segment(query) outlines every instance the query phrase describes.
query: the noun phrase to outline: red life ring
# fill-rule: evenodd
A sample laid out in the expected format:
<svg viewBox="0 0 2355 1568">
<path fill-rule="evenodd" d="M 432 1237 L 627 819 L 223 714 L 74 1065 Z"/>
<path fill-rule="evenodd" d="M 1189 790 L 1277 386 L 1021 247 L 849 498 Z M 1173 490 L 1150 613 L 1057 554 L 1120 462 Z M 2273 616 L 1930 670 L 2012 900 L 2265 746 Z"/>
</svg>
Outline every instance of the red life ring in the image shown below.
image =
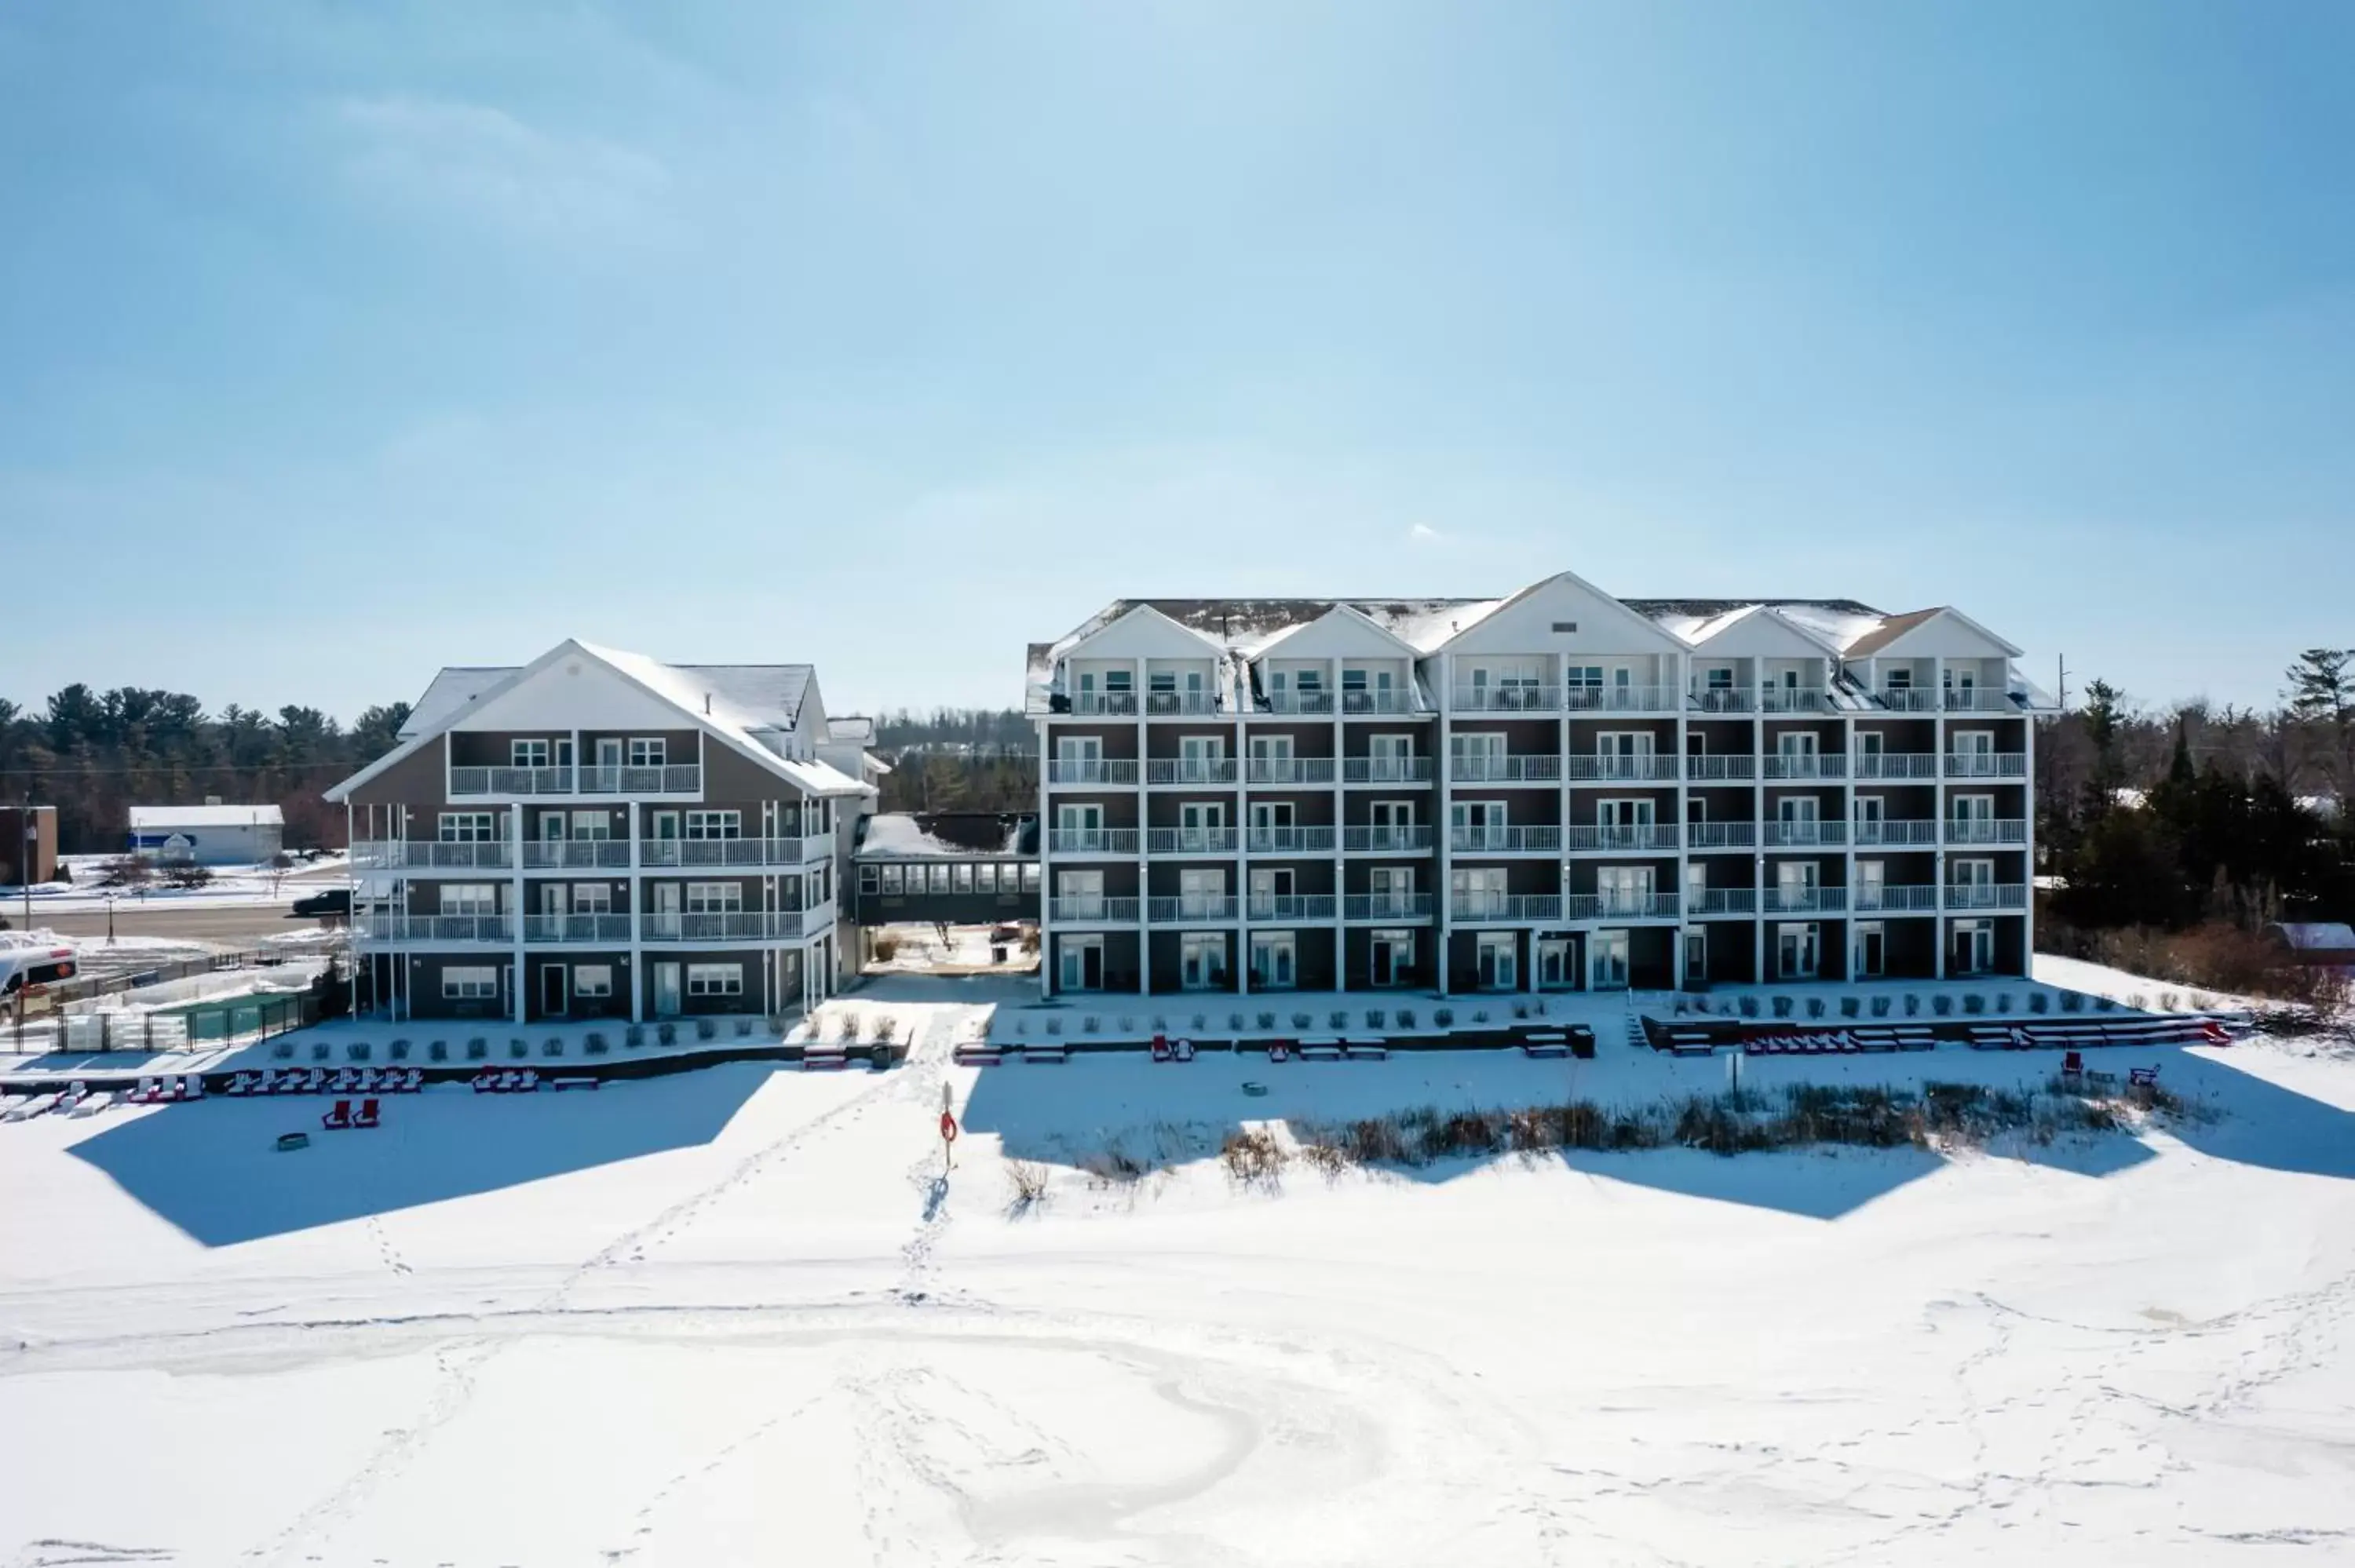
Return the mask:
<svg viewBox="0 0 2355 1568">
<path fill-rule="evenodd" d="M 943 1111 L 940 1119 L 940 1129 L 943 1139 L 947 1142 L 953 1142 L 958 1135 L 958 1125 L 952 1112 Z"/>
</svg>

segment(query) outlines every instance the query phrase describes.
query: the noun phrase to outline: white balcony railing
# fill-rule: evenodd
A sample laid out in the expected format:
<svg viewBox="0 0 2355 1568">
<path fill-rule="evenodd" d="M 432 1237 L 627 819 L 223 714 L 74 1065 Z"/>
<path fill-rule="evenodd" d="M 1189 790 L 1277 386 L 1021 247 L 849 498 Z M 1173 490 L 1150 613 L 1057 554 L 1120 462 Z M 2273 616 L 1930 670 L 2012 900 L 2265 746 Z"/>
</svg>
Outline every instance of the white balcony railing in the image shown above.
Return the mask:
<svg viewBox="0 0 2355 1568">
<path fill-rule="evenodd" d="M 1060 828 L 1050 830 L 1047 838 L 1050 853 L 1072 855 L 1112 855 L 1133 856 L 1139 853 L 1140 831 L 1133 828 L 1076 829 Z"/>
<path fill-rule="evenodd" d="M 1881 706 L 1888 711 L 1914 713 L 1936 711 L 1939 705 L 1937 693 L 1925 688 L 1886 687 L 1875 695 Z"/>
<path fill-rule="evenodd" d="M 1761 692 L 1760 711 L 1770 714 L 1825 711 L 1829 705 L 1828 694 L 1822 690 L 1799 687 L 1768 686 Z"/>
<path fill-rule="evenodd" d="M 1337 830 L 1330 826 L 1308 826 L 1305 827 L 1254 827 L 1245 831 L 1244 847 L 1248 853 L 1258 854 L 1309 853 L 1330 853 L 1337 845 Z"/>
<path fill-rule="evenodd" d="M 1048 762 L 1048 781 L 1052 785 L 1081 785 L 1135 786 L 1139 775 L 1138 761 L 1134 758 L 1053 758 Z"/>
<path fill-rule="evenodd" d="M 1955 688 L 1944 691 L 1942 706 L 1948 712 L 2005 713 L 2016 711 L 2018 705 L 2007 692 L 1985 688 Z"/>
<path fill-rule="evenodd" d="M 1144 709 L 1148 716 L 1206 715 L 1220 711 L 1217 694 L 1208 691 L 1155 690 L 1146 693 Z"/>
<path fill-rule="evenodd" d="M 1232 896 L 1182 895 L 1175 897 L 1162 896 L 1147 898 L 1147 920 L 1156 925 L 1216 924 L 1233 922 L 1236 918 L 1237 900 Z"/>
<path fill-rule="evenodd" d="M 1351 690 L 1345 688 L 1342 694 L 1342 712 L 1346 715 L 1396 715 L 1417 711 L 1412 692 L 1397 689 L 1368 690 Z"/>
<path fill-rule="evenodd" d="M 1771 913 L 1816 913 L 1838 912 L 1846 907 L 1847 888 L 1833 886 L 1796 886 L 1775 885 L 1765 890 L 1765 909 Z"/>
<path fill-rule="evenodd" d="M 1254 784 L 1331 784 L 1335 776 L 1335 759 L 1331 758 L 1252 756 L 1246 760 L 1246 779 Z"/>
<path fill-rule="evenodd" d="M 1703 713 L 1747 713 L 1754 710 L 1757 705 L 1756 693 L 1746 688 L 1697 686 L 1690 692 L 1690 706 Z"/>
<path fill-rule="evenodd" d="M 1571 712 L 1646 713 L 1681 711 L 1684 695 L 1674 687 L 1652 685 L 1599 685 L 1580 683 L 1565 687 L 1563 703 Z"/>
<path fill-rule="evenodd" d="M 1681 759 L 1673 754 L 1625 755 L 1601 755 L 1575 754 L 1563 759 L 1565 775 L 1572 780 L 1637 781 L 1672 781 L 1678 779 Z"/>
<path fill-rule="evenodd" d="M 1454 710 L 1460 712 L 1502 713 L 1508 712 L 1559 712 L 1563 703 L 1561 687 L 1533 684 L 1459 685 L 1454 690 Z"/>
<path fill-rule="evenodd" d="M 1690 915 L 1700 916 L 1754 915 L 1756 908 L 1756 894 L 1753 888 L 1707 888 L 1691 895 L 1688 901 Z"/>
<path fill-rule="evenodd" d="M 1847 824 L 1840 821 L 1776 821 L 1763 823 L 1764 842 L 1767 847 L 1802 847 L 1843 845 L 1848 840 Z"/>
<path fill-rule="evenodd" d="M 1809 753 L 1774 753 L 1760 758 L 1764 777 L 1768 779 L 1838 779 L 1847 776 L 1847 758 L 1840 754 Z"/>
<path fill-rule="evenodd" d="M 570 767 L 523 768 L 506 767 L 452 766 L 448 770 L 448 793 L 452 799 L 488 796 L 528 796 L 571 795 L 574 791 L 574 770 Z"/>
<path fill-rule="evenodd" d="M 1510 755 L 1480 751 L 1460 751 L 1450 755 L 1449 772 L 1451 780 L 1457 783 L 1529 781 L 1552 781 L 1560 779 L 1563 758 L 1553 754 L 1530 754 Z"/>
<path fill-rule="evenodd" d="M 1239 834 L 1234 828 L 1149 828 L 1146 832 L 1147 853 L 1190 855 L 1231 854 L 1236 852 Z"/>
<path fill-rule="evenodd" d="M 524 918 L 524 938 L 527 943 L 591 943 L 626 944 L 631 938 L 631 916 L 625 913 L 575 913 L 559 915 L 527 915 Z"/>
<path fill-rule="evenodd" d="M 1859 752 L 1853 758 L 1852 774 L 1858 779 L 1934 779 L 1938 776 L 1938 759 L 1936 754 Z"/>
<path fill-rule="evenodd" d="M 1755 823 L 1742 821 L 1702 821 L 1689 824 L 1688 831 L 1691 848 L 1697 850 L 1746 848 L 1754 846 L 1756 840 Z"/>
<path fill-rule="evenodd" d="M 805 838 L 743 839 L 647 840 L 641 844 L 641 865 L 656 868 L 796 866 L 812 857 L 810 851 L 813 844 L 822 849 L 831 842 L 822 835 Z"/>
<path fill-rule="evenodd" d="M 1146 761 L 1146 780 L 1150 785 L 1209 786 L 1231 786 L 1238 778 L 1236 759 L 1230 758 L 1153 758 Z"/>
<path fill-rule="evenodd" d="M 1344 918 L 1352 921 L 1426 921 L 1432 916 L 1433 900 L 1429 894 L 1380 893 L 1346 895 L 1344 899 Z"/>
<path fill-rule="evenodd" d="M 1343 758 L 1343 781 L 1349 784 L 1389 784 L 1429 782 L 1433 776 L 1433 759 L 1428 757 L 1389 757 L 1350 756 Z"/>
<path fill-rule="evenodd" d="M 641 938 L 647 942 L 709 942 L 791 938 L 803 935 L 805 910 L 796 908 L 775 911 L 652 911 L 642 916 Z"/>
<path fill-rule="evenodd" d="M 1956 845 L 2022 845 L 2026 842 L 2027 822 L 2020 819 L 1994 819 L 1948 818 L 1945 824 L 1945 842 Z"/>
<path fill-rule="evenodd" d="M 512 848 L 506 842 L 364 841 L 352 844 L 348 862 L 354 870 L 445 869 L 453 870 L 505 869 L 513 866 Z"/>
<path fill-rule="evenodd" d="M 1057 925 L 1115 925 L 1135 924 L 1138 919 L 1142 902 L 1134 896 L 1067 895 L 1051 898 L 1049 907 L 1050 921 Z"/>
<path fill-rule="evenodd" d="M 1686 758 L 1686 775 L 1689 779 L 1701 781 L 1722 780 L 1749 780 L 1756 776 L 1756 758 L 1747 755 L 1695 755 Z"/>
<path fill-rule="evenodd" d="M 1134 691 L 1082 691 L 1068 696 L 1069 711 L 1074 715 L 1134 717 L 1139 712 L 1137 695 Z"/>
<path fill-rule="evenodd" d="M 1453 895 L 1449 906 L 1451 920 L 1465 924 L 1529 922 L 1561 919 L 1563 901 L 1560 895 L 1527 895 L 1482 892 Z"/>
<path fill-rule="evenodd" d="M 1454 852 L 1466 853 L 1557 853 L 1562 846 L 1563 830 L 1557 824 L 1514 825 L 1507 824 L 1459 825 L 1450 828 L 1450 844 Z"/>
<path fill-rule="evenodd" d="M 1246 901 L 1246 918 L 1255 922 L 1330 921 L 1336 914 L 1337 901 L 1333 895 L 1283 895 L 1252 894 Z"/>
<path fill-rule="evenodd" d="M 1427 852 L 1433 845 L 1433 830 L 1427 825 L 1353 825 L 1342 829 L 1342 847 L 1346 852 L 1405 853 Z"/>
<path fill-rule="evenodd" d="M 578 769 L 578 792 L 584 795 L 700 795 L 702 768 L 692 764 L 675 765 L 590 765 Z"/>
<path fill-rule="evenodd" d="M 1567 832 L 1567 847 L 1574 851 L 1648 852 L 1674 852 L 1678 846 L 1682 833 L 1674 823 L 1606 823 L 1572 825 Z"/>
<path fill-rule="evenodd" d="M 522 863 L 526 869 L 627 869 L 631 859 L 631 842 L 626 840 L 527 840 L 522 846 Z"/>
<path fill-rule="evenodd" d="M 355 931 L 367 942 L 452 945 L 513 943 L 516 927 L 511 915 L 415 915 L 380 914 L 366 916 L 355 922 Z"/>
<path fill-rule="evenodd" d="M 1336 694 L 1330 691 L 1319 690 L 1268 691 L 1261 700 L 1263 711 L 1275 714 L 1315 715 L 1329 715 L 1337 710 Z"/>
<path fill-rule="evenodd" d="M 1948 779 L 2009 779 L 2025 777 L 2027 758 L 2023 752 L 1988 752 L 1985 753 L 1950 753 L 1945 758 L 1944 773 Z"/>
<path fill-rule="evenodd" d="M 2023 884 L 1963 884 L 1948 883 L 1945 887 L 1945 906 L 1950 910 L 2019 909 L 2026 906 L 2027 888 Z"/>
<path fill-rule="evenodd" d="M 1881 885 L 1861 884 L 1853 889 L 1852 907 L 1858 912 L 1931 912 L 1938 907 L 1940 888 L 1935 885 Z"/>
<path fill-rule="evenodd" d="M 1676 893 L 1607 892 L 1569 895 L 1565 900 L 1565 917 L 1578 920 L 1678 918 L 1680 899 Z"/>
<path fill-rule="evenodd" d="M 1939 823 L 1934 820 L 1859 820 L 1852 825 L 1852 842 L 1860 847 L 1893 847 L 1934 845 L 1938 838 Z"/>
</svg>

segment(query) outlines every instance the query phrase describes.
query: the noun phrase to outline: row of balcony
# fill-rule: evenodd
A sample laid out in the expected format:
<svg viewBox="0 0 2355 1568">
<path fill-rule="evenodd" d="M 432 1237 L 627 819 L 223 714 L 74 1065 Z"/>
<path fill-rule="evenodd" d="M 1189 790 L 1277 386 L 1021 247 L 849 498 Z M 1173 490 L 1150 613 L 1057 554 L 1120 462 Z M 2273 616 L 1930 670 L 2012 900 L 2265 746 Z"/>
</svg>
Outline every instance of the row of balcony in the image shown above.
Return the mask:
<svg viewBox="0 0 2355 1568">
<path fill-rule="evenodd" d="M 1607 755 L 1475 752 L 1453 756 L 1447 771 L 1454 783 L 1583 781 L 1752 780 L 2025 779 L 2026 753 L 1913 753 L 1806 754 Z M 1202 788 L 1252 784 L 1333 784 L 1391 783 L 1429 783 L 1437 771 L 1433 758 L 1242 758 L 1050 759 L 1047 765 L 1050 785 L 1132 787 L 1138 784 Z"/>
<path fill-rule="evenodd" d="M 1688 843 L 1692 851 L 1790 847 L 2025 846 L 2028 824 L 2024 819 L 1955 819 L 1856 822 L 1828 821 L 1693 823 L 1686 830 L 1673 824 L 1487 824 L 1452 827 L 1448 845 L 1456 853 L 1592 852 L 1675 852 Z M 1133 856 L 1139 853 L 1178 855 L 1258 854 L 1316 854 L 1334 852 L 1428 853 L 1435 840 L 1431 827 L 1360 826 L 1259 828 L 1057 829 L 1049 833 L 1049 848 L 1054 854 Z"/>
<path fill-rule="evenodd" d="M 1821 713 L 1835 710 L 1828 691 L 1771 685 L 1751 688 L 1578 683 L 1563 685 L 1516 681 L 1493 683 L 1459 683 L 1453 692 L 1455 712 L 1591 712 L 1633 714 Z M 1205 690 L 1171 691 L 1087 690 L 1052 699 L 1052 711 L 1091 717 L 1205 717 L 1231 713 L 1223 693 Z M 1358 690 L 1295 689 L 1251 694 L 1244 713 L 1309 716 L 1401 715 L 1424 711 L 1409 689 Z M 2019 705 L 2008 693 L 1973 687 L 1942 690 L 1895 688 L 1858 695 L 1858 700 L 1881 711 L 1909 713 L 2014 713 Z"/>
<path fill-rule="evenodd" d="M 648 797 L 700 796 L 703 772 L 699 764 L 642 766 L 581 766 L 518 767 L 451 766 L 447 773 L 447 794 L 453 800 L 489 797 L 606 796 Z"/>
<path fill-rule="evenodd" d="M 2022 910 L 2027 905 L 2027 886 L 2019 884 L 1930 884 L 1833 887 L 1710 888 L 1687 897 L 1675 893 L 1616 891 L 1573 895 L 1481 893 L 1459 895 L 1448 902 L 1450 920 L 1465 925 L 1539 923 L 1556 920 L 1661 919 L 1768 914 L 1916 913 Z M 1428 920 L 1433 909 L 1432 895 L 1387 893 L 1364 895 L 1256 895 L 1239 899 L 1231 895 L 1199 895 L 1152 897 L 1086 895 L 1058 896 L 1049 901 L 1050 922 L 1058 927 L 1135 925 L 1141 916 L 1150 925 L 1227 924 L 1240 916 L 1249 922 L 1305 923 L 1334 920 Z"/>
<path fill-rule="evenodd" d="M 636 842 L 636 864 L 642 868 L 790 868 L 828 859 L 834 841 L 826 835 L 770 839 L 643 839 Z M 510 870 L 517 863 L 518 847 L 507 842 L 365 841 L 352 845 L 350 863 L 355 870 Z M 524 869 L 627 869 L 632 866 L 633 842 L 626 839 L 525 840 L 519 846 L 520 863 Z"/>
<path fill-rule="evenodd" d="M 633 941 L 633 916 L 627 913 L 525 914 L 519 923 L 513 914 L 460 915 L 366 914 L 354 921 L 354 935 L 364 944 L 432 946 L 513 945 L 518 935 L 528 945 L 627 946 Z M 637 915 L 635 940 L 643 944 L 791 940 L 825 932 L 834 923 L 835 906 L 830 902 L 808 908 L 702 913 L 648 911 Z"/>
<path fill-rule="evenodd" d="M 1057 926 L 1135 925 L 1142 915 L 1154 925 L 1232 923 L 1240 910 L 1246 920 L 1291 923 L 1343 919 L 1352 921 L 1428 921 L 1434 905 L 1430 894 L 1369 894 L 1366 895 L 1257 895 L 1240 900 L 1231 895 L 1198 895 L 1141 899 L 1134 896 L 1065 895 L 1049 901 L 1049 921 Z"/>
</svg>

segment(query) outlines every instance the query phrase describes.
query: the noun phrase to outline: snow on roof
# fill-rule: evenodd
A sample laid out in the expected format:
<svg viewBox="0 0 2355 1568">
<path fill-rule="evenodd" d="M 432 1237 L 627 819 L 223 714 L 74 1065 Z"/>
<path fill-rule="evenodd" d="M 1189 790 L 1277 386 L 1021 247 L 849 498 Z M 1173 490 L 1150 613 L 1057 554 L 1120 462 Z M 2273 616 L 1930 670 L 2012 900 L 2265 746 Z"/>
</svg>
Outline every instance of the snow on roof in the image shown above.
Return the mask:
<svg viewBox="0 0 2355 1568">
<path fill-rule="evenodd" d="M 871 716 L 860 715 L 830 715 L 826 722 L 830 739 L 845 742 L 855 740 L 862 743 L 872 742 L 876 732 L 876 722 Z"/>
<path fill-rule="evenodd" d="M 436 674 L 397 734 L 402 740 L 438 727 L 496 683 L 516 673 L 517 667 L 446 667 Z"/>
<path fill-rule="evenodd" d="M 1035 853 L 1035 817 L 983 813 L 879 813 L 867 818 L 855 856 L 862 860 L 890 860 L 949 858 L 999 859 Z M 1033 844 L 1028 851 L 1023 846 L 1026 833 Z"/>
<path fill-rule="evenodd" d="M 2270 927 L 2292 948 L 2301 951 L 2355 952 L 2355 927 L 2337 922 L 2278 922 Z"/>
<path fill-rule="evenodd" d="M 282 810 L 276 804 L 226 804 L 211 805 L 129 807 L 129 825 L 133 831 L 181 827 L 230 827 L 258 825 L 283 825 Z"/>
</svg>

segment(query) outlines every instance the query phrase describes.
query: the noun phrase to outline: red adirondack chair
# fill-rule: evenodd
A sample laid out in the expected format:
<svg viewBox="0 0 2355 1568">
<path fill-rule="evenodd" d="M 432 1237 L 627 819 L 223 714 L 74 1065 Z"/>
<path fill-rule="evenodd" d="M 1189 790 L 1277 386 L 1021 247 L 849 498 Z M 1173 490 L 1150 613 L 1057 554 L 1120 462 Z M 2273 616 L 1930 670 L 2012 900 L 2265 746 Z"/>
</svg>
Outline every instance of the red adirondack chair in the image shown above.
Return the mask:
<svg viewBox="0 0 2355 1568">
<path fill-rule="evenodd" d="M 378 1099 L 372 1097 L 363 1099 L 359 1111 L 349 1124 L 356 1128 L 374 1128 L 379 1125 Z"/>
<path fill-rule="evenodd" d="M 337 1099 L 330 1112 L 325 1114 L 322 1118 L 323 1130 L 346 1130 L 352 1126 L 351 1103 L 348 1099 Z"/>
</svg>

